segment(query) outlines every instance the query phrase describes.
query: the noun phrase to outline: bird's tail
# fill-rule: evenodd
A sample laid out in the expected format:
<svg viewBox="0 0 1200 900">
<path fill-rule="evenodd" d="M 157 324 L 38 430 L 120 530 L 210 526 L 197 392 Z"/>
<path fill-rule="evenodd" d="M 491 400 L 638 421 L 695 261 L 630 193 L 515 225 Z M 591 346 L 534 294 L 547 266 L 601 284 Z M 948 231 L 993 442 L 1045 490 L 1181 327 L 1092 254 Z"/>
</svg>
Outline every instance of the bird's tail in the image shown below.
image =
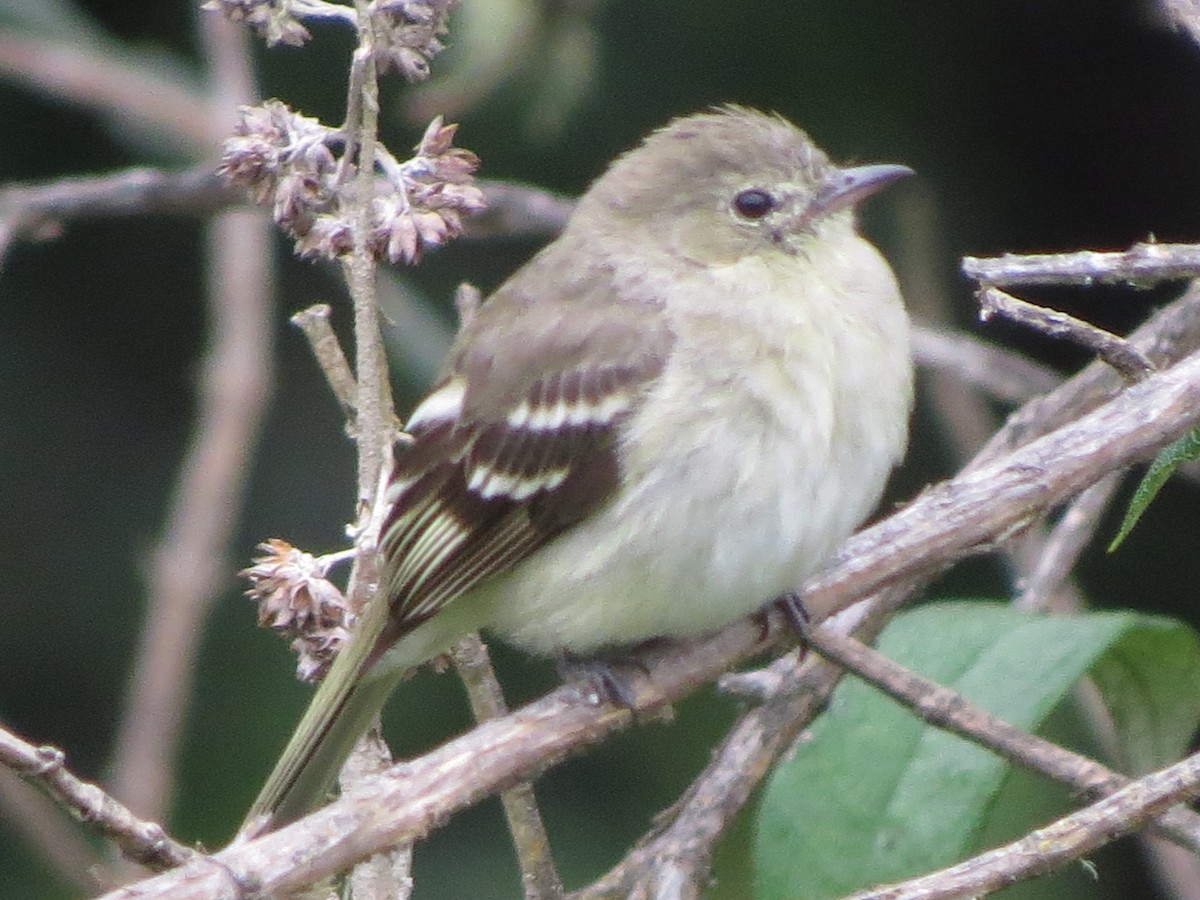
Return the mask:
<svg viewBox="0 0 1200 900">
<path fill-rule="evenodd" d="M 378 658 L 375 652 L 381 629 L 364 620 L 359 623 L 352 638 L 339 654 L 316 693 L 242 825 L 239 836 L 250 837 L 270 831 L 297 820 L 319 805 L 332 786 L 334 778 L 359 737 L 363 734 L 410 666 L 385 667 L 376 665 Z M 386 615 L 386 602 L 377 602 L 371 606 L 383 608 L 365 613 L 365 620 Z M 419 665 L 424 659 L 413 659 L 411 665 Z"/>
</svg>

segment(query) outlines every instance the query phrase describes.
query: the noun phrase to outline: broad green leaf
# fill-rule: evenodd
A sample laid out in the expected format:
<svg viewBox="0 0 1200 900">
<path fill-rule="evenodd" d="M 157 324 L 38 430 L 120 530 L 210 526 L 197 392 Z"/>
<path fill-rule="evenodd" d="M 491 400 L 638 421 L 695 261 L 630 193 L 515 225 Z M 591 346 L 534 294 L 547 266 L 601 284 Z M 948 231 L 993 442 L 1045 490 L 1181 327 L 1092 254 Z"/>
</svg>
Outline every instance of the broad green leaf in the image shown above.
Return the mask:
<svg viewBox="0 0 1200 900">
<path fill-rule="evenodd" d="M 847 678 L 805 742 L 771 775 L 760 812 L 755 846 L 758 900 L 824 898 L 938 869 L 974 852 L 1008 773 L 1008 764 L 984 749 L 930 727 L 871 687 Z M 888 657 L 964 694 L 968 699 L 1020 728 L 1036 732 L 1080 676 L 1092 671 L 1109 707 L 1123 748 L 1139 771 L 1178 758 L 1200 718 L 1200 641 L 1186 625 L 1127 613 L 1100 613 L 1074 617 L 1047 617 L 1021 613 L 1004 604 L 959 601 L 933 604 L 899 617 L 881 638 L 880 648 Z"/>
<path fill-rule="evenodd" d="M 1175 620 L 1157 617 L 1138 616 L 1135 627 L 1129 628 L 1090 673 L 1101 693 L 1116 728 L 1122 759 L 1115 764 L 1130 775 L 1144 774 L 1179 758 L 1185 753 L 1198 726 L 1200 696 L 1200 637 L 1190 628 Z"/>
<path fill-rule="evenodd" d="M 1162 487 L 1180 464 L 1200 459 L 1200 427 L 1164 448 L 1151 464 L 1135 491 L 1117 534 L 1108 547 L 1108 552 L 1114 552 L 1129 534 Z"/>
</svg>

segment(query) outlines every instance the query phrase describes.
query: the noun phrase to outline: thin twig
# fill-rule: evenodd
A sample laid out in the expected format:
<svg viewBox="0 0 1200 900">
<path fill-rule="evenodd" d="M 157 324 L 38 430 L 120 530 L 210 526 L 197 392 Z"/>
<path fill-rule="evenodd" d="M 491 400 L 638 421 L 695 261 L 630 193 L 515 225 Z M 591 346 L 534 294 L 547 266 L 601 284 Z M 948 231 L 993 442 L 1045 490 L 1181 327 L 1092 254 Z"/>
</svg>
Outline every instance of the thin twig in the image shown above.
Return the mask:
<svg viewBox="0 0 1200 900">
<path fill-rule="evenodd" d="M 985 285 L 1023 286 L 1028 285 L 1071 285 L 1090 286 L 1097 283 L 1125 283 L 1139 286 L 1200 277 L 1200 245 L 1140 243 L 1122 252 L 1081 251 L 1061 254 L 1027 255 L 1006 254 L 995 258 L 964 257 L 961 270 L 969 277 Z"/>
<path fill-rule="evenodd" d="M 824 627 L 812 628 L 805 640 L 812 649 L 845 668 L 913 711 L 925 722 L 989 749 L 1011 762 L 1042 773 L 1074 788 L 1089 799 L 1106 796 L 1131 783 L 1132 779 L 1110 770 L 1096 762 L 1015 727 L 972 704 L 960 694 L 898 664 L 857 640 Z M 1160 834 L 1191 850 L 1200 853 L 1200 816 L 1184 808 L 1166 812 L 1156 825 Z"/>
<path fill-rule="evenodd" d="M 500 795 L 522 874 L 522 884 L 526 900 L 557 900 L 563 896 L 563 886 L 553 861 L 549 840 L 536 803 L 533 786 L 530 782 L 520 782 Z M 451 654 L 460 677 L 464 683 L 475 720 L 481 722 L 501 717 L 509 711 L 499 682 L 491 665 L 487 648 L 477 635 L 469 635 L 458 642 Z"/>
<path fill-rule="evenodd" d="M 947 373 L 1003 403 L 1016 405 L 1052 390 L 1064 380 L 1059 374 L 1009 350 L 990 344 L 964 333 L 927 327 L 914 327 L 911 336 L 913 352 L 918 364 L 931 370 Z"/>
<path fill-rule="evenodd" d="M 1200 753 L 1139 779 L 1094 804 L 1027 835 L 1019 840 L 933 874 L 894 885 L 874 888 L 854 895 L 845 900 L 945 900 L 977 896 L 1056 869 L 1142 827 L 1147 821 L 1159 816 L 1176 804 L 1187 801 L 1200 794 Z"/>
<path fill-rule="evenodd" d="M 76 818 L 115 842 L 126 857 L 155 870 L 169 869 L 182 865 L 196 856 L 193 850 L 172 840 L 157 823 L 141 820 L 126 807 L 95 785 L 78 779 L 65 767 L 65 755 L 57 747 L 33 745 L 0 726 L 0 762 L 43 790 Z"/>
<path fill-rule="evenodd" d="M 353 305 L 354 320 L 356 384 L 353 433 L 358 452 L 357 481 L 358 519 L 355 528 L 358 551 L 351 571 L 347 593 L 350 609 L 360 615 L 371 602 L 384 602 L 375 594 L 380 580 L 375 531 L 370 524 L 379 519 L 374 508 L 390 438 L 393 405 L 381 332 L 376 280 L 376 266 L 371 247 L 379 94 L 370 4 L 365 0 L 354 0 L 359 39 L 352 56 L 344 130 L 347 144 L 342 164 L 356 156 L 356 176 L 342 185 L 352 202 L 351 225 L 353 248 L 342 266 Z M 354 775 L 371 770 L 388 750 L 365 737 L 358 741 L 339 775 L 340 788 L 348 796 L 356 796 L 361 787 Z M 394 861 L 408 853 L 403 841 L 374 849 L 370 856 L 390 850 Z M 379 864 L 363 876 L 374 885 Z M 351 170 L 343 168 L 339 173 L 347 179 Z M 407 879 L 392 888 L 399 893 Z"/>
<path fill-rule="evenodd" d="M 1124 387 L 1124 383 L 1110 366 L 1097 359 L 1049 395 L 1033 399 L 1011 415 L 961 474 L 966 474 L 1095 408 Z M 1169 364 L 1200 348 L 1200 288 L 1193 286 L 1173 303 L 1157 311 L 1128 339 L 1158 367 Z"/>
<path fill-rule="evenodd" d="M 386 360 L 382 343 L 376 281 L 376 265 L 371 249 L 372 216 L 379 106 L 378 83 L 370 9 L 366 0 L 355 0 L 358 28 L 358 45 L 353 53 L 348 94 L 346 130 L 347 148 L 344 159 L 352 157 L 351 146 L 357 149 L 357 175 L 347 187 L 353 194 L 354 209 L 352 219 L 353 249 L 343 268 L 353 304 L 357 390 L 354 406 L 358 453 L 357 491 L 360 510 L 366 512 L 375 494 L 383 464 L 383 454 L 392 407 Z M 373 554 L 365 553 L 356 562 L 360 568 Z"/>
<path fill-rule="evenodd" d="M 1051 310 L 1020 299 L 993 287 L 983 287 L 977 293 L 981 320 L 986 322 L 997 314 L 1025 326 L 1051 336 L 1066 338 L 1095 352 L 1130 382 L 1136 382 L 1154 370 L 1153 364 L 1130 342 L 1105 330 L 1060 311 Z"/>
<path fill-rule="evenodd" d="M 0 79 L 20 83 L 44 95 L 91 108 L 129 127 L 131 123 L 153 131 L 160 139 L 195 157 L 212 150 L 210 100 L 200 85 L 181 78 L 182 68 L 168 68 L 127 48 L 121 54 L 111 52 L 106 43 L 78 41 L 71 43 L 12 29 L 0 30 Z"/>
<path fill-rule="evenodd" d="M 65 222 L 88 218 L 158 214 L 162 213 L 195 216 L 208 216 L 225 209 L 247 205 L 244 193 L 228 187 L 208 163 L 179 171 L 166 171 L 143 166 L 97 176 L 70 176 L 41 183 L 7 185 L 0 190 L 0 264 L 14 242 L 24 239 L 43 239 L 60 235 Z"/>
<path fill-rule="evenodd" d="M 351 89 L 351 96 L 357 99 L 361 120 L 347 127 L 357 133 L 358 155 L 358 174 L 353 183 L 355 209 L 352 225 L 354 248 L 344 268 L 354 308 L 355 366 L 358 388 L 355 406 L 359 456 L 357 485 L 360 508 L 365 509 L 374 497 L 383 462 L 383 449 L 388 440 L 387 430 L 392 407 L 385 354 L 383 350 L 376 284 L 376 268 L 371 246 L 376 136 L 378 125 L 378 85 L 368 4 L 363 0 L 356 0 L 360 23 L 358 47 L 355 51 L 353 69 L 360 74 L 351 83 L 361 83 L 361 92 Z"/>
<path fill-rule="evenodd" d="M 353 372 L 329 320 L 331 309 L 327 304 L 316 304 L 292 315 L 290 322 L 300 328 L 307 339 L 320 368 L 346 417 L 352 421 L 354 417 L 357 386 Z"/>
<path fill-rule="evenodd" d="M 268 224 L 259 214 L 234 211 L 215 221 L 210 230 L 209 306 L 211 314 L 211 345 L 204 362 L 199 407 L 190 446 L 182 465 L 165 531 L 150 565 L 148 619 L 136 653 L 131 687 L 114 752 L 113 792 L 139 814 L 160 821 L 166 814 L 174 780 L 174 763 L 190 690 L 189 680 L 203 625 L 226 567 L 226 550 L 269 392 L 272 339 L 269 317 L 273 280 Z M 240 86 L 217 90 L 215 100 L 224 119 L 231 92 L 248 99 L 253 89 L 242 47 L 240 29 L 215 17 L 205 17 L 203 32 L 224 63 L 214 69 L 214 77 Z M 225 71 L 240 64 L 240 72 Z"/>
<path fill-rule="evenodd" d="M 1033 569 L 1023 580 L 1022 589 L 1014 601 L 1015 608 L 1031 611 L 1046 611 L 1054 607 L 1054 599 L 1068 578 L 1080 555 L 1090 542 L 1114 492 L 1121 481 L 1121 473 L 1115 471 L 1090 487 L 1071 502 L 1044 542 Z"/>
<path fill-rule="evenodd" d="M 137 167 L 99 175 L 73 175 L 42 182 L 7 185 L 0 189 L 0 263 L 16 241 L 46 239 L 59 236 L 67 222 L 90 218 L 166 214 L 206 217 L 228 209 L 251 207 L 244 191 L 230 186 L 208 162 L 191 168 L 173 171 L 147 167 Z M 574 201 L 532 185 L 482 179 L 477 182 L 487 198 L 486 211 L 471 218 L 465 239 L 494 239 L 498 237 L 550 237 L 560 229 Z"/>
</svg>

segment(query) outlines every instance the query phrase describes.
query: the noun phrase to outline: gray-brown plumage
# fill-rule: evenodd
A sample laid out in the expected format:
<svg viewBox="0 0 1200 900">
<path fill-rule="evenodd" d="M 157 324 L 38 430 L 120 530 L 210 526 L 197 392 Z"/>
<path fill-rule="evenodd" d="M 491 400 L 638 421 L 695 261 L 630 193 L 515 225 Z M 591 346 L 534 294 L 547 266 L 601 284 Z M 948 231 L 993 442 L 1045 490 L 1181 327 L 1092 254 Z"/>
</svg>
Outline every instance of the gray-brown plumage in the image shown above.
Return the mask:
<svg viewBox="0 0 1200 900">
<path fill-rule="evenodd" d="M 798 585 L 872 508 L 905 444 L 911 385 L 906 316 L 888 265 L 854 230 L 853 205 L 908 171 L 896 165 L 838 169 L 795 127 L 777 117 L 731 107 L 675 121 L 617 160 L 582 198 L 563 233 L 489 297 L 458 337 L 438 383 L 408 421 L 413 442 L 397 457 L 381 539 L 385 575 L 380 595 L 335 663 L 246 822 L 249 832 L 291 821 L 319 801 L 350 747 L 403 674 L 474 629 L 489 628 L 533 652 L 587 651 L 655 636 L 694 633 L 722 625 Z"/>
</svg>

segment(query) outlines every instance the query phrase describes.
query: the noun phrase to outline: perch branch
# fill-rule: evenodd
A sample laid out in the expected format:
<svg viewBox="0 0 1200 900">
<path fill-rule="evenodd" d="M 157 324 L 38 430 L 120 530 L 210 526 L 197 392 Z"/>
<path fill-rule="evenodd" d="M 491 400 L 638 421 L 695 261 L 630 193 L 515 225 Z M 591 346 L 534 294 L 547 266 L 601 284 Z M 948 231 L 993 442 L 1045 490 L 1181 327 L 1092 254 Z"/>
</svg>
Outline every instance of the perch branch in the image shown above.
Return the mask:
<svg viewBox="0 0 1200 900">
<path fill-rule="evenodd" d="M 1147 456 L 1200 422 L 1200 355 L 1194 355 L 1122 393 L 1080 419 L 925 492 L 905 508 L 849 540 L 830 566 L 805 586 L 800 597 L 817 622 L 896 580 L 932 571 L 985 547 L 1093 482 L 1104 473 Z M 481 724 L 471 732 L 418 759 L 392 768 L 366 799 L 344 798 L 292 825 L 109 896 L 209 897 L 235 880 L 267 893 L 290 891 L 338 871 L 384 847 L 422 837 L 453 813 L 517 782 L 532 779 L 572 751 L 631 723 L 631 711 L 586 703 L 578 689 L 566 686 L 501 719 Z M 630 683 L 636 710 L 649 712 L 677 699 L 764 647 L 760 621 L 742 620 L 709 637 L 646 651 L 645 660 L 650 676 Z"/>
<path fill-rule="evenodd" d="M 657 859 L 669 860 L 677 872 L 686 866 L 692 875 L 691 886 L 707 883 L 705 868 L 715 843 L 733 815 L 740 799 L 774 760 L 774 744 L 765 737 L 753 752 L 733 737 L 744 726 L 739 722 L 687 794 L 664 815 L 672 820 L 669 825 L 661 825 L 643 838 L 615 868 L 580 895 L 591 897 L 623 896 L 620 891 L 654 884 Z M 1173 356 L 1168 348 L 1178 341 L 1178 351 L 1187 352 L 1198 340 L 1193 326 L 1200 312 L 1194 293 L 1178 300 L 1175 308 L 1167 310 L 1138 331 L 1136 338 L 1154 349 L 1164 363 Z M 722 687 L 753 693 L 760 701 L 774 695 L 789 672 L 791 664 L 784 658 L 765 669 L 721 677 Z M 1029 441 L 1038 434 L 1038 421 L 1015 416 L 973 462 L 975 468 L 996 459 L 1005 448 Z M 1097 365 L 1036 402 L 1048 413 L 1059 415 L 1072 403 L 1093 393 L 1079 390 L 1076 379 L 1090 386 L 1097 377 L 1111 377 L 1111 370 Z M 893 608 L 920 588 L 927 578 L 917 578 L 895 584 L 863 605 Z M 795 718 L 773 719 L 771 728 L 795 734 L 810 721 L 808 707 L 794 707 Z M 680 857 L 684 845 L 695 855 L 691 860 Z M 697 835 L 688 835 L 688 826 L 697 830 Z"/>
</svg>

